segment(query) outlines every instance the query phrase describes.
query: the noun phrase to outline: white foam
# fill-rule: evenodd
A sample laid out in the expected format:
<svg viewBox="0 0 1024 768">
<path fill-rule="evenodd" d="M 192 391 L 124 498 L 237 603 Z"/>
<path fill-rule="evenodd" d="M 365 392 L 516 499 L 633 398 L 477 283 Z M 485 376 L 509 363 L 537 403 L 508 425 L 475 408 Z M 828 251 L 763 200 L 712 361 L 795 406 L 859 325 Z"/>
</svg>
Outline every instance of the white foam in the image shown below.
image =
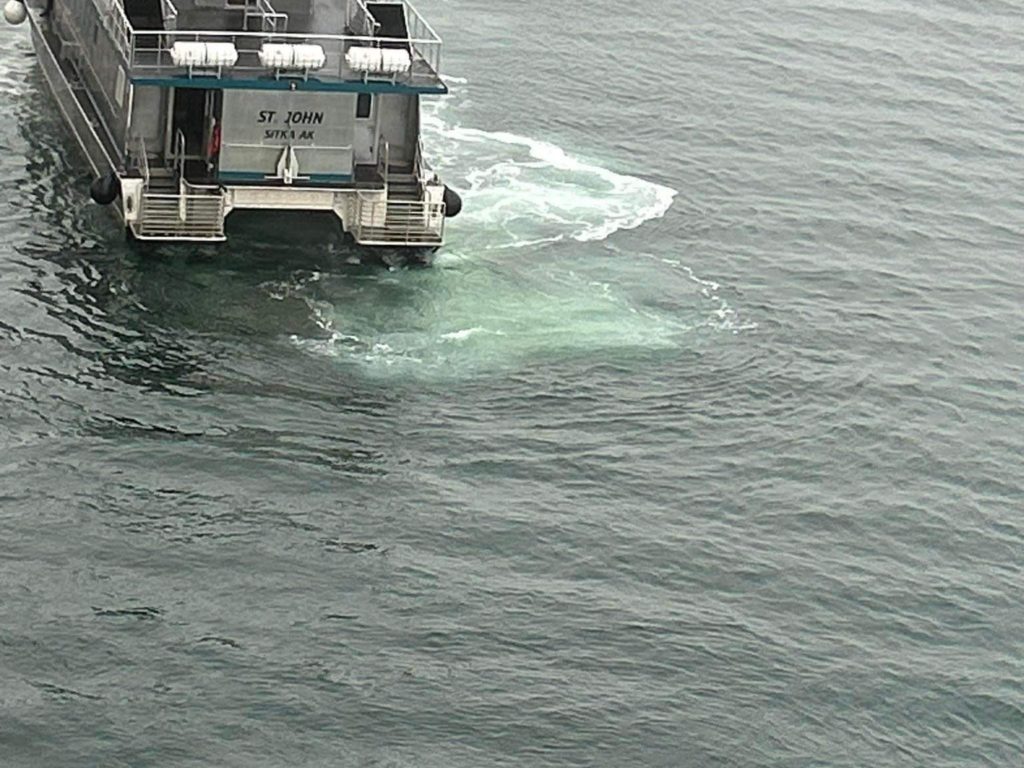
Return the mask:
<svg viewBox="0 0 1024 768">
<path fill-rule="evenodd" d="M 449 123 L 443 106 L 424 115 L 425 144 L 433 156 L 441 159 L 438 168 L 446 182 L 464 193 L 466 204 L 453 229 L 467 234 L 484 249 L 533 247 L 570 238 L 582 242 L 602 241 L 618 231 L 634 229 L 649 221 L 664 216 L 672 204 L 677 190 L 634 176 L 622 174 L 568 153 L 554 143 L 505 131 L 491 131 Z"/>
<path fill-rule="evenodd" d="M 675 259 L 663 257 L 654 257 L 662 263 L 684 272 L 690 280 L 699 286 L 698 290 L 700 295 L 716 305 L 711 314 L 701 325 L 735 333 L 743 331 L 755 330 L 759 327 L 756 322 L 742 320 L 736 311 L 729 305 L 728 301 L 719 295 L 720 285 L 714 281 L 699 277 L 690 267 Z"/>
<path fill-rule="evenodd" d="M 355 294 L 309 304 L 315 323 L 329 338 L 291 339 L 302 348 L 362 366 L 373 375 L 440 377 L 468 375 L 600 351 L 601 356 L 677 348 L 684 336 L 703 324 L 734 329 L 741 326 L 714 282 L 701 279 L 679 261 L 663 260 L 686 272 L 699 298 L 694 313 L 669 312 L 629 300 L 629 291 L 603 271 L 596 275 L 578 262 L 553 266 L 547 272 L 510 270 L 500 252 L 570 240 L 593 243 L 665 215 L 672 204 L 676 190 L 638 177 L 622 174 L 567 152 L 553 143 L 504 131 L 491 131 L 454 124 L 440 106 L 424 115 L 425 145 L 430 147 L 441 177 L 464 195 L 466 207 L 449 229 L 449 244 L 439 253 L 432 270 L 399 271 L 361 285 Z M 333 292 L 330 285 L 320 285 L 317 296 Z M 391 308 L 385 317 L 376 309 L 384 304 Z M 486 252 L 499 250 L 499 258 L 492 260 Z M 345 282 L 335 290 L 349 291 Z"/>
<path fill-rule="evenodd" d="M 463 341 L 476 334 L 486 333 L 486 329 L 478 326 L 440 334 L 441 339 L 453 341 Z M 501 332 L 495 332 L 499 335 L 502 335 Z"/>
<path fill-rule="evenodd" d="M 330 302 L 308 300 L 311 321 L 320 332 L 306 337 L 290 333 L 288 339 L 302 350 L 356 364 L 372 375 L 408 375 L 431 378 L 447 378 L 517 367 L 532 361 L 559 359 L 593 350 L 631 355 L 632 351 L 674 348 L 692 325 L 684 319 L 655 310 L 633 306 L 612 284 L 575 275 L 572 271 L 546 274 L 526 281 L 477 262 L 458 269 L 398 272 L 395 277 L 362 284 L 354 294 L 344 280 L 318 289 L 319 293 L 340 291 Z M 391 308 L 383 318 L 375 308 L 385 304 Z M 392 304 L 392 299 L 400 295 L 413 301 Z"/>
</svg>

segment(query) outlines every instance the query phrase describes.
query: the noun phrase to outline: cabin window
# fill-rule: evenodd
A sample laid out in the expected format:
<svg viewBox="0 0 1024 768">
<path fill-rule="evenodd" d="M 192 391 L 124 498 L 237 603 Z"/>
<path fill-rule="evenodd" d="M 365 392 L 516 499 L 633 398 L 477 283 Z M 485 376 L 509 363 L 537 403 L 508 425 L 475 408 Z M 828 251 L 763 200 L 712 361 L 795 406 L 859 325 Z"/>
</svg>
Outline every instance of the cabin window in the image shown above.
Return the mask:
<svg viewBox="0 0 1024 768">
<path fill-rule="evenodd" d="M 368 93 L 359 93 L 357 97 L 356 108 L 356 117 L 360 119 L 370 118 L 372 102 L 372 94 Z"/>
</svg>

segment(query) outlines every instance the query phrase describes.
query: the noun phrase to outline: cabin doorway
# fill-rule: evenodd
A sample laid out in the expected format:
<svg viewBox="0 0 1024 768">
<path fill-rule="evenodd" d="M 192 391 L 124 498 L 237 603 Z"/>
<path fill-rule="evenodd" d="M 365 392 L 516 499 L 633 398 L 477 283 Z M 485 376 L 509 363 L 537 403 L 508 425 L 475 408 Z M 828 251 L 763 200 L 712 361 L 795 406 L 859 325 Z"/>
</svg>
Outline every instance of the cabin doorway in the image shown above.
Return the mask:
<svg viewBox="0 0 1024 768">
<path fill-rule="evenodd" d="M 353 133 L 353 147 L 354 163 L 361 165 L 374 165 L 378 162 L 377 147 L 378 126 L 377 121 L 377 110 L 375 94 L 367 93 L 357 93 L 355 108 L 355 117 Z"/>
<path fill-rule="evenodd" d="M 172 88 L 169 97 L 166 156 L 175 166 L 183 171 L 186 179 L 198 182 L 215 177 L 220 139 L 219 125 L 222 105 L 222 92 L 217 90 L 194 88 Z"/>
</svg>

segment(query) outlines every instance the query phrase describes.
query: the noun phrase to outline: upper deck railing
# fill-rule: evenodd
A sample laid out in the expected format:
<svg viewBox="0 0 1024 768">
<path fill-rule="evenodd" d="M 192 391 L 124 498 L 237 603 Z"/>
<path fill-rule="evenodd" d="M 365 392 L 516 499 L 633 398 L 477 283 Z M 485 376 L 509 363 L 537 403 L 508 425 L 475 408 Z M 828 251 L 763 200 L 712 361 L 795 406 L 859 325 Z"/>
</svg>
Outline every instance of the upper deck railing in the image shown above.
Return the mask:
<svg viewBox="0 0 1024 768">
<path fill-rule="evenodd" d="M 384 80 L 416 87 L 438 87 L 443 85 L 440 73 L 442 40 L 410 2 L 403 0 L 409 36 L 405 39 L 382 37 L 376 34 L 381 28 L 363 0 L 348 0 L 345 20 L 355 34 L 321 34 L 302 32 L 283 32 L 284 23 L 265 0 L 248 1 L 264 15 L 274 15 L 274 22 L 257 31 L 175 29 L 182 19 L 171 0 L 161 0 L 165 30 L 135 30 L 126 14 L 121 0 L 92 0 L 116 50 L 124 60 L 133 78 L 166 78 L 210 74 L 189 70 L 174 63 L 171 53 L 175 41 L 232 43 L 239 54 L 235 66 L 222 68 L 215 75 L 226 78 L 251 79 L 283 74 L 260 64 L 259 51 L 262 43 L 316 44 L 323 48 L 325 59 L 323 67 L 301 75 L 323 81 Z M 353 47 L 403 48 L 409 51 L 411 63 L 408 71 L 387 76 L 367 74 L 350 67 L 345 54 Z"/>
<path fill-rule="evenodd" d="M 97 15 L 116 49 L 125 61 L 130 61 L 131 42 L 134 30 L 126 14 L 122 0 L 91 0 Z"/>
<path fill-rule="evenodd" d="M 364 0 L 347 0 L 346 15 L 347 28 L 355 34 L 363 36 L 375 36 L 380 26 L 369 10 Z"/>
<path fill-rule="evenodd" d="M 172 30 L 177 29 L 177 24 L 178 12 L 172 0 L 160 0 L 161 13 L 165 29 Z"/>
<path fill-rule="evenodd" d="M 283 32 L 287 31 L 288 14 L 277 12 L 268 0 L 246 0 L 243 9 L 243 29 L 250 30 L 250 19 L 259 19 L 260 30 L 264 32 Z"/>
<path fill-rule="evenodd" d="M 171 53 L 175 42 L 232 43 L 238 54 L 237 62 L 216 72 L 219 77 L 233 79 L 258 79 L 272 75 L 276 72 L 262 63 L 259 56 L 262 43 L 320 45 L 325 55 L 324 65 L 305 74 L 320 81 L 359 81 L 367 78 L 364 73 L 350 66 L 345 54 L 353 47 L 392 47 L 399 43 L 409 50 L 411 60 L 409 71 L 388 76 L 370 74 L 367 79 L 399 83 L 416 87 L 440 86 L 443 82 L 439 74 L 441 41 L 438 37 L 418 37 L 402 40 L 387 38 L 350 35 L 326 35 L 297 33 L 238 32 L 197 30 L 157 31 L 135 31 L 130 40 L 130 71 L 134 78 L 166 78 L 206 74 L 201 71 L 188 72 L 184 67 L 175 64 Z"/>
</svg>

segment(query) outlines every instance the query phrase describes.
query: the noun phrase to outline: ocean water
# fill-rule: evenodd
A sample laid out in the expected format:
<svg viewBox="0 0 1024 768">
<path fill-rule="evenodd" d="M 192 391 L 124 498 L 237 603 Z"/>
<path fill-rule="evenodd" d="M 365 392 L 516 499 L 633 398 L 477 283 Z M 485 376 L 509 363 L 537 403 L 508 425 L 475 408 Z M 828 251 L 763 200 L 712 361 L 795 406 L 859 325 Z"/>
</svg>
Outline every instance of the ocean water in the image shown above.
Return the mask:
<svg viewBox="0 0 1024 768">
<path fill-rule="evenodd" d="M 27 766 L 1018 766 L 1024 763 L 1024 98 L 1024 15 L 1016 2 L 932 0 L 675 3 L 497 4 L 475 0 L 423 0 L 422 9 L 444 37 L 452 94 L 425 110 L 427 152 L 466 201 L 431 269 L 358 264 L 353 251 L 293 219 L 281 228 L 243 228 L 226 247 L 137 251 L 87 198 L 88 174 L 47 95 L 24 28 L 0 31 L 0 766 Z"/>
</svg>

